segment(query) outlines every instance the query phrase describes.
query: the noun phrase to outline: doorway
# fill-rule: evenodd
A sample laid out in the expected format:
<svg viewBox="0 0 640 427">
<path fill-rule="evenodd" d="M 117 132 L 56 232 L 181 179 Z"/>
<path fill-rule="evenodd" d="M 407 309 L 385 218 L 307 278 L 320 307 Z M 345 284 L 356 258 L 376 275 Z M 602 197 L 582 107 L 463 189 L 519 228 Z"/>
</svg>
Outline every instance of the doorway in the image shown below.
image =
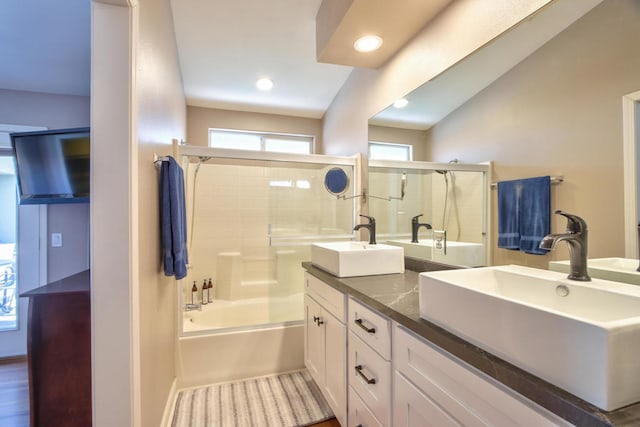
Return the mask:
<svg viewBox="0 0 640 427">
<path fill-rule="evenodd" d="M 27 303 L 19 299 L 19 294 L 46 283 L 46 236 L 47 210 L 45 205 L 17 206 L 17 183 L 9 135 L 13 132 L 23 132 L 47 129 L 42 127 L 15 125 L 0 125 L 0 207 L 0 269 L 0 358 L 26 354 L 26 333 Z"/>
</svg>

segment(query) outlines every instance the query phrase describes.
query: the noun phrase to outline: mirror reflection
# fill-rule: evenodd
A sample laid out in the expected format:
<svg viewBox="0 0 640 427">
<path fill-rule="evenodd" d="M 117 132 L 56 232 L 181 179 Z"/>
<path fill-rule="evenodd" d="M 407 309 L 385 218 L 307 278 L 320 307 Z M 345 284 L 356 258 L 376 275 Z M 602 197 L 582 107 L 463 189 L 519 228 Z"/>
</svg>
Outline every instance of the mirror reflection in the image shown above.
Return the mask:
<svg viewBox="0 0 640 427">
<path fill-rule="evenodd" d="M 369 197 L 369 214 L 377 219 L 377 242 L 404 247 L 405 256 L 458 266 L 474 267 L 487 265 L 486 230 L 486 173 L 489 165 L 465 165 L 469 170 L 456 170 L 454 165 L 446 165 L 444 169 L 442 164 L 423 162 L 388 162 L 371 160 L 368 169 L 369 194 L 397 194 L 404 187 L 404 198 Z"/>
</svg>

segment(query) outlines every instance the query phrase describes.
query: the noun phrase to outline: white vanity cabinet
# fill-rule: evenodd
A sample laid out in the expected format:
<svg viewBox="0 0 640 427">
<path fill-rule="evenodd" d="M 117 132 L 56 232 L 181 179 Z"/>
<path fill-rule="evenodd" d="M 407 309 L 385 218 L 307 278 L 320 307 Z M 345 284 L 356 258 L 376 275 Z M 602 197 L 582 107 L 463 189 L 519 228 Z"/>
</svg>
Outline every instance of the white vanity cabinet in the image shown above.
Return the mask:
<svg viewBox="0 0 640 427">
<path fill-rule="evenodd" d="M 395 391 L 394 402 L 394 427 L 423 426 L 529 426 L 533 427 L 554 426 L 571 426 L 569 423 L 505 387 L 486 375 L 427 341 L 415 335 L 400 325 L 395 324 L 393 332 L 393 350 Z"/>
<path fill-rule="evenodd" d="M 305 273 L 305 341 L 304 350 L 306 367 L 319 387 L 341 425 L 346 427 L 347 407 L 347 374 L 346 369 L 347 329 L 345 323 L 345 295 L 308 273 Z"/>
<path fill-rule="evenodd" d="M 348 363 L 347 367 L 349 390 L 349 400 L 350 414 L 358 415 L 357 419 L 349 418 L 349 425 L 374 426 L 391 426 L 391 394 L 392 390 L 391 363 L 391 323 L 389 319 L 350 297 L 348 304 L 348 322 L 349 326 L 348 349 Z M 373 419 L 366 419 L 368 415 L 373 415 Z"/>
</svg>

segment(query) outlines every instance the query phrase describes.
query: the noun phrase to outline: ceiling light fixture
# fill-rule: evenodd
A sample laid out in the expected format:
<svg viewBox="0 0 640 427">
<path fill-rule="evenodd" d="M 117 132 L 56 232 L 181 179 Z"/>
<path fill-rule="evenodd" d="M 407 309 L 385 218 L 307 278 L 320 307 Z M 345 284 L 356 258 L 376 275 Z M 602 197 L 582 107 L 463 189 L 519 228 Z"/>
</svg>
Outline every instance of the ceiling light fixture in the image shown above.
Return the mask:
<svg viewBox="0 0 640 427">
<path fill-rule="evenodd" d="M 377 50 L 382 45 L 383 41 L 379 36 L 373 35 L 368 35 L 359 38 L 355 41 L 354 46 L 354 50 L 361 52 L 369 52 Z"/>
<path fill-rule="evenodd" d="M 393 104 L 395 108 L 403 108 L 407 106 L 408 105 L 408 101 L 406 98 L 402 98 L 397 100 Z"/>
<path fill-rule="evenodd" d="M 264 91 L 268 91 L 272 89 L 274 84 L 273 85 L 273 81 L 267 78 L 259 78 L 256 83 L 256 87 L 260 90 Z"/>
</svg>

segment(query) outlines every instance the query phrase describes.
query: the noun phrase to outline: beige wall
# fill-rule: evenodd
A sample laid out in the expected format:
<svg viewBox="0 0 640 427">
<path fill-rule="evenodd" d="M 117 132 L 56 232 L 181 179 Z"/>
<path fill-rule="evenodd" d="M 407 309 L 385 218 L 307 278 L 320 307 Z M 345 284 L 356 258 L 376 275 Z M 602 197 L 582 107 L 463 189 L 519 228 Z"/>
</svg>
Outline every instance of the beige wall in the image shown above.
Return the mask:
<svg viewBox="0 0 640 427">
<path fill-rule="evenodd" d="M 184 139 L 186 134 L 186 107 L 169 0 L 140 0 L 140 25 L 138 50 L 136 83 L 137 109 L 137 136 L 138 188 L 131 193 L 138 200 L 138 211 L 134 219 L 138 227 L 137 239 L 139 248 L 136 260 L 138 267 L 139 293 L 140 386 L 141 414 L 141 426 L 159 426 L 172 384 L 175 378 L 175 360 L 177 301 L 178 284 L 174 278 L 165 277 L 163 271 L 159 230 L 158 170 L 153 166 L 153 153 L 172 155 L 172 138 Z"/>
<path fill-rule="evenodd" d="M 188 106 L 187 111 L 187 143 L 191 145 L 208 146 L 208 128 L 220 128 L 244 130 L 263 132 L 286 133 L 308 135 L 315 135 L 315 149 L 316 153 L 322 152 L 322 121 L 318 119 L 294 117 L 281 115 L 245 112 L 234 111 Z"/>
<path fill-rule="evenodd" d="M 431 158 L 435 161 L 444 161 L 454 156 L 469 162 L 493 160 L 495 181 L 542 175 L 564 175 L 564 183 L 552 187 L 552 209 L 561 209 L 584 217 L 589 226 L 589 253 L 590 257 L 624 256 L 622 138 L 621 97 L 640 88 L 640 38 L 637 33 L 640 16 L 640 3 L 636 0 L 617 0 L 604 2 L 518 65 L 508 73 L 433 128 L 430 134 Z M 568 259 L 566 245 L 561 244 L 558 250 L 544 256 L 527 255 L 520 252 L 494 248 L 494 264 L 516 263 L 545 268 L 550 259 Z M 555 215 L 552 221 L 552 231 L 564 231 L 567 221 Z M 496 191 L 492 191 L 493 229 L 497 230 Z"/>
<path fill-rule="evenodd" d="M 427 135 L 426 131 L 420 130 L 404 129 L 370 125 L 368 128 L 368 140 L 371 141 L 386 142 L 411 145 L 412 147 L 413 161 L 427 161 L 427 156 L 426 143 Z"/>
<path fill-rule="evenodd" d="M 171 154 L 171 139 L 186 137 L 186 109 L 168 0 L 114 1 L 103 3 L 94 0 L 92 11 L 92 206 L 92 305 L 94 426 L 159 426 L 175 379 L 175 333 L 177 282 L 163 276 L 160 260 L 158 193 L 158 174 L 153 162 L 153 154 Z"/>
</svg>

